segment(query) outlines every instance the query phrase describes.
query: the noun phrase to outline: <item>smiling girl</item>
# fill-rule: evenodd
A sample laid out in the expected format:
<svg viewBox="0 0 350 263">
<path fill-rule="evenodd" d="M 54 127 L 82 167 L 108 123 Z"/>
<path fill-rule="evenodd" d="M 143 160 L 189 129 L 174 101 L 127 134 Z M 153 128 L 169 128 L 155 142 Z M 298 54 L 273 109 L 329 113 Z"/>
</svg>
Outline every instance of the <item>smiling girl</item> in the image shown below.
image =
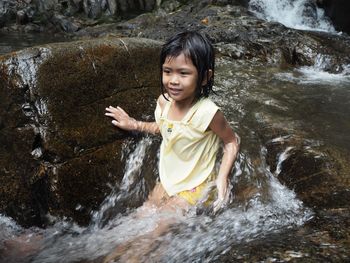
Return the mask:
<svg viewBox="0 0 350 263">
<path fill-rule="evenodd" d="M 203 202 L 212 194 L 208 194 L 214 183 L 217 189 L 217 197 L 213 204 L 214 212 L 220 209 L 228 202 L 229 196 L 228 179 L 238 152 L 238 136 L 233 132 L 221 111 L 208 97 L 212 90 L 214 75 L 214 50 L 208 39 L 203 35 L 197 32 L 182 32 L 172 37 L 163 45 L 160 57 L 162 92 L 157 101 L 157 106 L 155 110 L 155 122 L 143 122 L 131 118 L 122 108 L 109 106 L 106 110 L 106 115 L 113 118 L 112 124 L 124 130 L 134 130 L 156 134 L 160 133 L 163 139 L 161 145 L 160 151 L 159 172 L 161 184 L 157 184 L 146 203 L 160 207 L 168 207 L 179 208 L 187 210 L 191 207 Z M 216 170 L 215 165 L 220 142 L 223 142 L 223 155 L 218 173 Z"/>
</svg>

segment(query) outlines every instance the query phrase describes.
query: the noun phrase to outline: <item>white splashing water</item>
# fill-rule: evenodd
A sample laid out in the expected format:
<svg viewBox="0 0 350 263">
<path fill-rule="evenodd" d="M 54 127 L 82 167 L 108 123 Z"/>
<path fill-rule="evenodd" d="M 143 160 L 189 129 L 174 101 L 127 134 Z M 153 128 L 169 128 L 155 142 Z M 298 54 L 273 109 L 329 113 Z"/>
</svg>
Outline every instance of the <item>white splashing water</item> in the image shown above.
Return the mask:
<svg viewBox="0 0 350 263">
<path fill-rule="evenodd" d="M 131 141 L 127 141 L 123 146 L 123 155 L 130 153 L 129 154 L 127 161 L 126 159 L 125 168 L 125 172 L 121 184 L 119 191 L 117 193 L 114 188 L 112 192 L 102 204 L 99 211 L 93 213 L 92 219 L 93 225 L 97 226 L 101 226 L 101 224 L 105 215 L 109 210 L 114 208 L 122 199 L 128 198 L 128 194 L 131 190 L 135 183 L 140 180 L 143 162 L 148 149 L 152 143 L 152 140 L 148 137 L 144 137 L 138 144 L 133 152 L 129 153 L 129 149 L 131 146 Z"/>
<path fill-rule="evenodd" d="M 279 155 L 278 160 L 278 162 L 276 167 L 276 171 L 275 173 L 277 177 L 280 173 L 282 169 L 282 164 L 289 156 L 290 151 L 294 148 L 292 147 L 287 147 L 287 149 Z"/>
<path fill-rule="evenodd" d="M 15 221 L 1 214 L 0 215 L 0 246 L 2 242 L 11 238 L 21 229 L 16 223 Z"/>
<path fill-rule="evenodd" d="M 250 0 L 249 5 L 249 9 L 258 17 L 270 21 L 279 22 L 287 27 L 301 30 L 324 31 L 334 33 L 336 32 L 333 26 L 325 16 L 323 9 L 319 8 L 315 5 L 314 1 L 308 0 Z"/>
<path fill-rule="evenodd" d="M 329 66 L 330 62 L 330 57 L 325 55 L 319 54 L 316 57 L 315 62 L 313 66 L 306 66 L 300 67 L 296 69 L 293 72 L 279 73 L 275 75 L 279 79 L 297 83 L 304 84 L 325 84 L 335 86 L 341 84 L 350 84 L 350 64 L 346 65 L 341 65 L 339 69 L 339 73 L 332 73 L 326 70 Z"/>
<path fill-rule="evenodd" d="M 49 238 L 44 249 L 36 256 L 33 262 L 70 262 L 82 260 L 87 258 L 91 260 L 100 259 L 113 251 L 116 247 L 127 244 L 132 244 L 123 254 L 124 259 L 131 257 L 136 258 L 141 262 L 151 261 L 164 262 L 181 262 L 185 261 L 198 262 L 209 262 L 215 259 L 230 248 L 233 244 L 252 240 L 288 227 L 300 226 L 311 217 L 311 213 L 303 207 L 302 202 L 297 199 L 294 192 L 281 185 L 265 165 L 258 169 L 264 173 L 269 186 L 270 197 L 268 202 L 262 200 L 259 193 L 250 200 L 249 209 L 231 208 L 214 217 L 205 215 L 195 215 L 191 213 L 186 216 L 170 212 L 162 213 L 156 209 L 149 209 L 146 214 L 141 217 L 137 216 L 140 210 L 117 216 L 108 222 L 106 226 L 81 229 L 75 229 L 72 234 L 63 233 L 62 226 L 53 228 L 47 232 L 55 232 L 56 240 Z M 138 173 L 145 151 L 150 142 L 146 139 L 139 143 L 134 152 L 130 153 L 126 166 L 124 183 L 126 188 L 133 180 L 133 174 Z M 172 222 L 169 230 L 156 236 L 153 235 L 158 226 L 168 221 Z M 150 250 L 149 244 L 158 244 Z M 119 200 L 115 197 L 113 203 L 107 203 L 111 205 Z M 240 166 L 240 173 L 246 169 Z M 266 151 L 262 150 L 262 160 L 263 158 Z M 107 205 L 99 211 L 100 215 Z M 282 156 L 278 162 L 284 162 Z"/>
<path fill-rule="evenodd" d="M 235 177 L 244 172 L 254 173 L 254 169 L 259 170 L 267 182 L 269 189 L 269 197 L 267 202 L 259 193 L 250 199 L 248 208 L 237 207 L 228 209 L 215 217 L 211 215 L 196 215 L 192 213 L 185 215 L 174 212 L 162 212 L 155 208 L 148 209 L 146 214 L 140 209 L 117 215 L 100 228 L 96 225 L 102 217 L 104 211 L 118 203 L 118 194 L 113 193 L 106 200 L 111 199 L 95 215 L 94 224 L 89 227 L 85 228 L 61 220 L 56 225 L 44 231 L 42 246 L 38 253 L 30 258 L 30 262 L 75 262 L 86 259 L 99 261 L 118 247 L 124 246 L 128 247 L 123 253 L 123 260 L 138 260 L 138 262 L 211 262 L 230 249 L 232 245 L 250 241 L 270 233 L 277 232 L 284 229 L 301 225 L 312 216 L 309 210 L 304 208 L 302 202 L 297 199 L 294 192 L 281 185 L 268 168 L 265 161 L 266 149 L 262 149 L 261 153 L 262 165 L 256 168 L 250 163 L 243 163 L 240 159 L 236 165 L 238 173 L 233 176 Z M 139 142 L 135 149 L 128 154 L 123 182 L 120 188 L 126 189 L 134 184 L 142 174 L 141 168 L 147 149 L 152 142 L 148 137 Z M 169 226 L 163 231 L 155 236 L 155 230 L 165 223 Z M 280 158 L 279 162 L 283 162 L 284 158 Z M 246 169 L 247 164 L 251 169 Z M 143 215 L 138 214 L 141 210 Z"/>
</svg>

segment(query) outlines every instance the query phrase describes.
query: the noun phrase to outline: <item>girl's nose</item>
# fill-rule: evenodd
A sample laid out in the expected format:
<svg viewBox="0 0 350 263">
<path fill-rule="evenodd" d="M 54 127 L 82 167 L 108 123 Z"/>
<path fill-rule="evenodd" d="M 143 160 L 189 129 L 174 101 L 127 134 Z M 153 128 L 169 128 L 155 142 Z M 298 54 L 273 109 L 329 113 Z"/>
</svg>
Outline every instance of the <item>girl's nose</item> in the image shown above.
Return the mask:
<svg viewBox="0 0 350 263">
<path fill-rule="evenodd" d="M 178 82 L 179 84 L 178 79 L 176 75 L 173 75 L 170 80 L 170 84 L 178 84 Z"/>
</svg>

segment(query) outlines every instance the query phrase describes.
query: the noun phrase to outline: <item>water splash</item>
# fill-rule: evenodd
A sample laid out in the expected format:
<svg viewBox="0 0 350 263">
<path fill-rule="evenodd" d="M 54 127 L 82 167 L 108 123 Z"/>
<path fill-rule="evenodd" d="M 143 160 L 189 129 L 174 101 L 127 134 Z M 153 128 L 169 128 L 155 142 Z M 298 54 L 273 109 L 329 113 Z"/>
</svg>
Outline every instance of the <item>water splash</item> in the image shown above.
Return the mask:
<svg viewBox="0 0 350 263">
<path fill-rule="evenodd" d="M 21 230 L 21 227 L 17 225 L 15 221 L 12 219 L 1 214 L 0 215 L 0 230 L 1 228 L 0 235 L 0 248 L 2 242 L 11 238 L 17 233 Z"/>
<path fill-rule="evenodd" d="M 266 149 L 262 148 L 260 166 L 256 167 L 250 162 L 245 162 L 250 158 L 239 158 L 236 164 L 236 171 L 233 180 L 244 173 L 254 173 L 257 169 L 268 185 L 268 198 L 261 198 L 263 193 L 259 192 L 250 199 L 248 207 L 237 205 L 230 208 L 215 217 L 211 215 L 196 215 L 192 213 L 185 215 L 170 211 L 164 212 L 152 208 L 140 217 L 138 209 L 124 213 L 116 215 L 103 224 L 99 224 L 107 211 L 112 207 L 117 206 L 121 199 L 118 194 L 113 194 L 107 198 L 105 203 L 95 215 L 93 222 L 99 226 L 91 226 L 87 228 L 80 228 L 73 224 L 61 222 L 46 231 L 46 238 L 45 245 L 31 262 L 74 262 L 86 259 L 100 261 L 107 255 L 121 248 L 125 249 L 122 254 L 123 260 L 136 259 L 140 262 L 154 261 L 159 262 L 211 262 L 230 249 L 231 245 L 247 242 L 287 228 L 300 226 L 312 216 L 311 212 L 303 207 L 302 202 L 297 199 L 294 192 L 282 185 L 270 171 L 266 163 Z M 127 189 L 137 181 L 141 172 L 142 161 L 151 142 L 150 138 L 145 138 L 137 145 L 133 151 L 128 151 L 130 144 L 126 144 L 124 155 L 128 154 L 124 179 L 119 189 Z M 157 231 L 164 223 L 168 226 L 162 231 Z M 284 161 L 281 156 L 280 162 Z"/>
<path fill-rule="evenodd" d="M 302 30 L 320 31 L 324 31 L 334 33 L 336 32 L 333 26 L 325 16 L 323 9 L 317 7 L 314 1 L 306 0 L 250 0 L 249 5 L 249 9 L 258 17 L 270 21 L 279 22 L 287 27 Z"/>
<path fill-rule="evenodd" d="M 350 65 L 348 64 L 339 66 L 337 69 L 338 73 L 329 72 L 329 67 L 331 58 L 325 55 L 318 54 L 315 59 L 314 65 L 310 66 L 306 66 L 300 67 L 296 69 L 293 72 L 279 73 L 275 75 L 279 79 L 297 83 L 304 84 L 323 84 L 335 86 L 344 83 L 350 83 Z"/>
<path fill-rule="evenodd" d="M 123 178 L 121 184 L 118 188 L 114 187 L 111 193 L 104 201 L 101 205 L 99 211 L 94 212 L 92 218 L 92 225 L 99 228 L 105 225 L 107 221 L 111 219 L 119 213 L 123 211 L 123 208 L 120 207 L 121 204 L 125 205 L 127 203 L 128 199 L 132 197 L 137 189 L 136 185 L 143 179 L 141 174 L 144 161 L 147 151 L 152 143 L 152 140 L 148 137 L 144 137 L 137 145 L 133 152 L 129 150 L 132 148 L 132 141 L 126 141 L 123 145 L 122 158 L 127 154 L 127 159 L 125 165 L 125 170 Z"/>
</svg>

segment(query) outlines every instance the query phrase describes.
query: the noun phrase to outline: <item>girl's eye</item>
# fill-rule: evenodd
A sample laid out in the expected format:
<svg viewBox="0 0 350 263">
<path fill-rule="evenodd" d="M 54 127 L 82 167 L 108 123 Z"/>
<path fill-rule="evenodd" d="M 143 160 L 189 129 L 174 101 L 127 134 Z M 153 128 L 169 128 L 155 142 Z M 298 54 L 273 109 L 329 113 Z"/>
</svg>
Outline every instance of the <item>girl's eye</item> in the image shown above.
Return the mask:
<svg viewBox="0 0 350 263">
<path fill-rule="evenodd" d="M 166 69 L 163 69 L 163 73 L 168 74 L 170 73 L 170 70 Z"/>
<path fill-rule="evenodd" d="M 181 72 L 181 75 L 189 75 L 189 73 L 187 72 Z"/>
</svg>

